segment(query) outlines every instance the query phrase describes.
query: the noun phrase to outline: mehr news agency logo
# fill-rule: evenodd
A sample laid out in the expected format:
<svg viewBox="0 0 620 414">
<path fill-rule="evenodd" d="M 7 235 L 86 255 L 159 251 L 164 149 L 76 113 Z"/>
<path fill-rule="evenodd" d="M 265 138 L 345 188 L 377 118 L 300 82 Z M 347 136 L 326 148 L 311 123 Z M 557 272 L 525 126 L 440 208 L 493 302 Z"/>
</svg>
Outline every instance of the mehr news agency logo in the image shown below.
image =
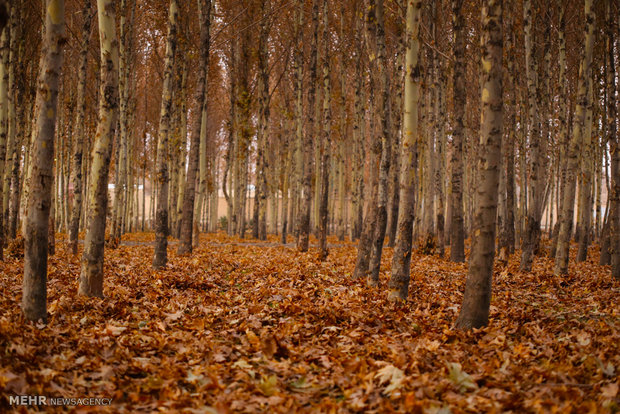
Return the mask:
<svg viewBox="0 0 620 414">
<path fill-rule="evenodd" d="M 75 398 L 55 397 L 51 397 L 36 395 L 15 395 L 13 396 L 9 396 L 9 404 L 13 406 L 15 405 L 20 406 L 109 406 L 112 402 L 112 398 L 103 398 L 87 397 Z"/>
</svg>

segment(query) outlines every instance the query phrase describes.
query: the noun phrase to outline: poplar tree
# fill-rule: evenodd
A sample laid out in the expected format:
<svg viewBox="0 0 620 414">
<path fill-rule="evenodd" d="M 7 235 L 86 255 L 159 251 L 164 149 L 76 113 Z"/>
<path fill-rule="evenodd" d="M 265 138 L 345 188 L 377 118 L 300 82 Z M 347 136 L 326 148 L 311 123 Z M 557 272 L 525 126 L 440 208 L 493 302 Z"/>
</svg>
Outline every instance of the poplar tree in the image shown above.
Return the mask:
<svg viewBox="0 0 620 414">
<path fill-rule="evenodd" d="M 22 309 L 26 318 L 32 321 L 47 320 L 46 300 L 47 296 L 48 229 L 51 203 L 51 194 L 53 179 L 54 151 L 54 138 L 56 129 L 59 82 L 63 60 L 63 46 L 65 39 L 64 0 L 47 0 L 45 4 L 46 8 L 43 40 L 36 94 L 34 136 L 32 155 L 31 186 L 28 199 L 28 214 L 26 218 L 24 241 L 24 270 L 22 300 Z"/>
<path fill-rule="evenodd" d="M 415 205 L 415 175 L 417 168 L 417 143 L 419 136 L 418 117 L 421 81 L 419 55 L 420 51 L 420 21 L 422 4 L 421 0 L 408 0 L 406 16 L 406 43 L 403 112 L 403 134 L 401 148 L 400 195 L 401 205 L 399 209 L 397 232 L 392 264 L 392 271 L 389 286 L 389 300 L 407 300 L 410 278 L 410 269 L 412 242 L 412 235 Z"/>
<path fill-rule="evenodd" d="M 111 0 L 97 0 L 97 5 L 100 41 L 100 53 L 101 65 L 99 99 L 99 110 L 98 121 L 92 155 L 92 161 L 89 175 L 88 204 L 84 250 L 81 262 L 81 268 L 78 294 L 89 296 L 103 297 L 103 267 L 106 219 L 108 206 L 108 175 L 114 135 L 118 119 L 119 98 L 118 93 L 118 74 L 119 60 L 118 39 L 116 33 L 116 19 L 115 2 Z"/>
<path fill-rule="evenodd" d="M 164 267 L 167 262 L 167 237 L 169 233 L 168 222 L 168 202 L 169 180 L 168 162 L 169 154 L 169 139 L 171 124 L 174 63 L 177 44 L 177 26 L 179 10 L 176 0 L 171 0 L 169 8 L 168 29 L 162 97 L 157 146 L 157 175 L 158 195 L 156 219 L 156 236 L 153 263 L 153 268 L 158 269 Z"/>
<path fill-rule="evenodd" d="M 479 153 L 478 163 L 479 185 L 476 194 L 476 205 L 474 221 L 474 231 L 468 273 L 462 306 L 456 324 L 459 329 L 479 328 L 488 324 L 491 295 L 492 277 L 495 247 L 497 205 L 498 201 L 498 188 L 501 163 L 501 152 L 503 113 L 502 59 L 503 53 L 502 0 L 483 0 L 481 44 L 482 50 L 480 75 L 482 84 Z"/>
</svg>

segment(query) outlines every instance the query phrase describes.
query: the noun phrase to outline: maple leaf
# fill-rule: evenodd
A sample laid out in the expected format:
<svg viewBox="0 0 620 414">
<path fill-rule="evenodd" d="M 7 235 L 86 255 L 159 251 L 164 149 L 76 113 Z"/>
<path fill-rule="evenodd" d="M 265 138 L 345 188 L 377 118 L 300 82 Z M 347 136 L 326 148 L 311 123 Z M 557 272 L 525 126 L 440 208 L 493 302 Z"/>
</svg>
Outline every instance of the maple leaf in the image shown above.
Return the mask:
<svg viewBox="0 0 620 414">
<path fill-rule="evenodd" d="M 469 390 L 473 390 L 478 389 L 478 385 L 474 382 L 470 375 L 463 371 L 461 364 L 457 363 L 448 363 L 449 374 L 449 378 L 459 391 L 459 392 L 463 393 Z"/>
<path fill-rule="evenodd" d="M 241 359 L 237 361 L 232 365 L 233 368 L 250 369 L 252 368 L 252 365 L 251 365 L 246 361 L 242 359 Z"/>
<path fill-rule="evenodd" d="M 265 396 L 269 397 L 273 395 L 277 392 L 277 376 L 274 375 L 267 377 L 263 376 L 258 384 L 258 388 Z"/>
<path fill-rule="evenodd" d="M 185 378 L 185 381 L 189 383 L 203 382 L 205 378 L 203 374 L 197 374 L 199 375 L 194 374 L 193 370 L 189 370 Z"/>
<path fill-rule="evenodd" d="M 116 336 L 118 336 L 122 334 L 127 328 L 122 326 L 116 326 L 109 324 L 106 327 L 104 332 L 109 335 Z"/>
<path fill-rule="evenodd" d="M 601 393 L 604 398 L 611 399 L 615 398 L 618 393 L 619 389 L 619 386 L 617 382 L 613 383 L 611 383 L 601 387 Z"/>
<path fill-rule="evenodd" d="M 380 384 L 389 383 L 383 393 L 387 395 L 392 395 L 393 392 L 401 388 L 403 381 L 405 377 L 403 371 L 396 367 L 390 364 L 386 365 L 377 372 L 374 377 L 379 379 Z"/>
<path fill-rule="evenodd" d="M 179 311 L 170 314 L 166 314 L 166 321 L 168 322 L 172 322 L 176 321 L 183 316 L 183 310 L 179 310 Z"/>
</svg>

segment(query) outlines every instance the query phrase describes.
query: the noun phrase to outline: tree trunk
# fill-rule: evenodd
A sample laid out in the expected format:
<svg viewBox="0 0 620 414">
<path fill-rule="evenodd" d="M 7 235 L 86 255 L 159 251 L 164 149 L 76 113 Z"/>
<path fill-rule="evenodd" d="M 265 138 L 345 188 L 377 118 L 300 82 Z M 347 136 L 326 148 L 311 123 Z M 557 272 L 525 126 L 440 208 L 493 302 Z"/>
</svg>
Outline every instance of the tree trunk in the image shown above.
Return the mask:
<svg viewBox="0 0 620 414">
<path fill-rule="evenodd" d="M 410 267 L 412 244 L 412 235 L 414 214 L 415 184 L 415 176 L 417 168 L 417 142 L 419 138 L 418 125 L 418 104 L 420 96 L 420 64 L 419 60 L 420 40 L 420 20 L 422 4 L 421 0 L 408 0 L 407 4 L 406 25 L 406 38 L 405 75 L 403 111 L 403 132 L 401 148 L 400 197 L 400 205 L 398 216 L 398 228 L 393 257 L 391 278 L 389 284 L 389 300 L 407 300 L 410 278 Z"/>
<path fill-rule="evenodd" d="M 164 76 L 157 148 L 157 173 L 158 199 L 155 230 L 156 236 L 153 263 L 153 269 L 159 269 L 165 266 L 167 262 L 167 237 L 169 233 L 168 222 L 168 207 L 169 173 L 168 169 L 169 139 L 171 123 L 174 64 L 177 42 L 177 24 L 179 11 L 176 0 L 171 0 L 170 2 Z"/>
<path fill-rule="evenodd" d="M 183 200 L 183 210 L 181 221 L 180 241 L 178 250 L 178 254 L 184 254 L 191 253 L 193 248 L 192 238 L 194 219 L 198 221 L 198 217 L 194 217 L 194 207 L 196 191 L 196 180 L 199 164 L 199 153 L 202 117 L 194 117 L 191 133 L 186 185 Z M 210 33 L 210 17 L 212 4 L 211 0 L 200 0 L 200 51 L 197 82 L 194 98 L 194 113 L 201 113 L 206 104 L 206 92 L 207 72 L 209 57 Z"/>
<path fill-rule="evenodd" d="M 478 164 L 478 172 L 479 176 L 472 246 L 469 262 L 469 270 L 461 310 L 455 326 L 460 329 L 478 328 L 487 325 L 490 306 L 496 227 L 496 219 L 498 196 L 498 185 L 501 163 L 502 121 L 503 123 L 502 68 L 503 40 L 502 35 L 502 0 L 483 0 L 481 45 L 482 49 L 482 86 L 479 157 Z"/>
<path fill-rule="evenodd" d="M 267 200 L 268 185 L 267 180 L 267 172 L 269 165 L 268 158 L 266 152 L 268 147 L 267 142 L 267 129 L 270 115 L 269 108 L 269 74 L 268 69 L 269 61 L 268 46 L 269 28 L 267 24 L 267 19 L 261 20 L 260 29 L 258 58 L 259 74 L 259 116 L 257 142 L 257 182 L 255 192 L 255 204 L 254 208 L 257 213 L 254 218 L 255 237 L 261 240 L 266 240 Z M 263 14 L 266 14 L 268 7 L 268 1 L 262 0 L 262 8 Z"/>
<path fill-rule="evenodd" d="M 584 262 L 587 257 L 587 251 L 591 236 L 592 198 L 592 175 L 594 151 L 592 139 L 593 103 L 593 80 L 590 78 L 587 95 L 588 106 L 586 110 L 586 116 L 582 139 L 583 144 L 581 152 L 581 166 L 579 204 L 580 218 L 579 223 L 580 227 L 579 232 L 580 235 L 578 249 L 576 257 L 576 262 Z"/>
<path fill-rule="evenodd" d="M 118 73 L 119 59 L 118 42 L 116 34 L 115 9 L 113 0 L 97 0 L 101 57 L 101 80 L 99 96 L 99 119 L 93 151 L 91 168 L 89 176 L 87 225 L 81 266 L 79 294 L 89 296 L 103 297 L 103 265 L 106 221 L 108 202 L 108 174 L 114 135 L 118 117 L 119 100 L 118 93 Z"/>
<path fill-rule="evenodd" d="M 35 129 L 36 139 L 32 150 L 32 179 L 28 202 L 28 215 L 26 219 L 26 232 L 24 236 L 24 266 L 22 308 L 25 318 L 32 321 L 47 320 L 46 302 L 47 292 L 48 229 L 51 203 L 51 191 L 53 183 L 54 141 L 56 122 L 59 81 L 62 66 L 65 25 L 64 20 L 64 0 L 46 0 L 45 34 L 43 39 L 34 118 L 36 122 Z"/>
<path fill-rule="evenodd" d="M 299 231 L 297 245 L 298 250 L 302 252 L 308 251 L 309 244 L 310 222 L 310 217 L 312 201 L 313 149 L 315 122 L 315 107 L 317 75 L 318 22 L 318 15 L 319 11 L 318 0 L 313 0 L 312 5 L 312 40 L 310 54 L 310 76 L 308 92 L 307 121 L 307 125 L 304 137 L 303 158 L 304 170 L 301 197 L 301 208 L 299 220 Z M 298 0 L 299 8 L 303 7 L 303 1 Z"/>
<path fill-rule="evenodd" d="M 508 54 L 507 67 L 510 95 L 509 114 L 504 144 L 502 148 L 504 165 L 502 169 L 505 174 L 505 195 L 502 199 L 505 204 L 503 207 L 504 212 L 500 235 L 498 252 L 499 260 L 508 261 L 508 256 L 514 252 L 515 242 L 515 216 L 514 212 L 515 200 L 515 159 L 516 121 L 517 101 L 516 99 L 517 87 L 514 74 L 514 65 L 515 53 L 513 49 L 514 39 L 514 28 L 512 16 L 508 16 L 506 44 L 506 49 Z"/>
<path fill-rule="evenodd" d="M 74 196 L 69 231 L 69 248 L 75 256 L 77 249 L 80 218 L 82 209 L 82 191 L 83 187 L 82 178 L 82 168 L 85 136 L 84 123 L 84 116 L 86 108 L 86 103 L 85 88 L 87 73 L 88 51 L 89 45 L 91 24 L 93 15 L 90 0 L 84 0 L 84 5 L 82 15 L 83 19 L 82 36 L 78 74 L 75 127 L 75 143 L 73 159 L 73 175 L 72 179 Z"/>
<path fill-rule="evenodd" d="M 576 175 L 579 164 L 579 155 L 583 141 L 583 133 L 585 125 L 586 112 L 589 105 L 588 98 L 588 90 L 591 79 L 591 68 L 594 40 L 594 12 L 592 8 L 592 0 L 585 0 L 585 12 L 586 22 L 584 32 L 584 39 L 585 49 L 580 66 L 575 113 L 573 123 L 573 130 L 567 156 L 567 174 L 563 200 L 560 229 L 559 233 L 554 272 L 556 275 L 567 274 L 569 257 L 570 239 L 573 223 Z"/>
<path fill-rule="evenodd" d="M 327 244 L 328 220 L 329 169 L 330 168 L 331 134 L 331 94 L 329 54 L 329 36 L 328 17 L 329 11 L 328 4 L 328 0 L 323 0 L 323 37 L 324 47 L 322 56 L 323 78 L 323 85 L 324 89 L 323 98 L 323 126 L 322 137 L 320 146 L 321 160 L 321 186 L 319 208 L 319 260 L 324 261 L 327 257 L 328 253 Z"/>
<path fill-rule="evenodd" d="M 523 12 L 525 39 L 525 54 L 529 116 L 530 168 L 529 188 L 530 192 L 525 225 L 525 232 L 522 246 L 521 271 L 531 271 L 533 259 L 540 235 L 540 218 L 542 214 L 545 181 L 543 176 L 544 166 L 542 162 L 543 154 L 540 133 L 540 110 L 545 108 L 539 108 L 537 101 L 537 91 L 538 87 L 535 43 L 533 38 L 531 0 L 525 0 L 523 4 Z"/>
<path fill-rule="evenodd" d="M 464 58 L 465 44 L 463 0 L 452 0 L 453 40 L 454 67 L 453 74 L 454 108 L 454 119 L 451 160 L 451 193 L 450 202 L 451 220 L 450 227 L 451 231 L 450 240 L 450 260 L 454 262 L 461 262 L 465 261 L 464 246 L 464 228 L 462 184 L 463 180 L 463 159 L 462 155 L 464 136 L 464 115 L 466 102 L 465 79 L 465 63 Z"/>
<path fill-rule="evenodd" d="M 565 29 L 566 24 L 565 11 L 565 2 L 562 0 L 558 0 L 560 8 L 560 14 L 558 30 L 559 56 L 559 75 L 558 80 L 561 85 L 561 96 L 559 100 L 559 106 L 560 142 L 558 169 L 559 168 L 557 202 L 557 222 L 553 234 L 553 238 L 550 257 L 556 258 L 557 247 L 560 227 L 563 220 L 563 198 L 566 185 L 566 178 L 567 156 L 569 140 L 567 116 L 568 102 L 568 83 L 566 77 L 566 52 Z"/>
<path fill-rule="evenodd" d="M 351 239 L 354 240 L 360 238 L 362 232 L 363 220 L 363 210 L 364 204 L 363 200 L 364 184 L 364 165 L 365 155 L 364 146 L 366 129 L 365 108 L 363 102 L 363 96 L 364 76 L 362 68 L 362 52 L 363 43 L 362 38 L 359 33 L 360 31 L 358 26 L 356 55 L 357 53 L 356 65 L 355 98 L 354 104 L 355 112 L 355 121 L 353 126 L 354 148 L 354 179 L 352 185 L 352 200 L 353 220 L 351 231 Z M 358 25 L 361 19 L 357 19 Z"/>
<path fill-rule="evenodd" d="M 7 142 L 9 122 L 8 123 L 9 103 L 9 97 L 8 93 L 9 81 L 9 46 L 10 34 L 9 25 L 2 31 L 0 41 L 0 181 L 4 177 L 5 165 L 7 150 Z M 4 259 L 3 254 L 3 250 L 5 243 L 5 217 L 3 205 L 3 198 L 9 196 L 0 190 L 0 261 Z"/>
<path fill-rule="evenodd" d="M 616 121 L 617 116 L 616 83 L 614 44 L 617 51 L 620 44 L 617 37 L 614 41 L 614 35 L 618 36 L 618 21 L 613 14 L 610 7 L 608 15 L 609 19 L 607 25 L 607 35 L 608 39 L 607 50 L 609 61 L 606 83 L 608 100 L 607 111 L 607 117 L 608 121 L 607 130 L 611 153 L 611 182 L 609 224 L 610 222 L 610 239 L 611 271 L 612 275 L 616 280 L 620 280 L 620 149 L 618 139 Z"/>
<path fill-rule="evenodd" d="M 391 164 L 391 140 L 390 88 L 387 69 L 387 64 L 385 38 L 384 7 L 384 0 L 370 0 L 376 1 L 375 36 L 378 75 L 381 97 L 381 101 L 378 113 L 381 124 L 381 156 L 377 202 L 377 222 L 374 234 L 369 270 L 370 284 L 378 286 L 381 260 L 386 230 L 390 164 Z"/>
</svg>

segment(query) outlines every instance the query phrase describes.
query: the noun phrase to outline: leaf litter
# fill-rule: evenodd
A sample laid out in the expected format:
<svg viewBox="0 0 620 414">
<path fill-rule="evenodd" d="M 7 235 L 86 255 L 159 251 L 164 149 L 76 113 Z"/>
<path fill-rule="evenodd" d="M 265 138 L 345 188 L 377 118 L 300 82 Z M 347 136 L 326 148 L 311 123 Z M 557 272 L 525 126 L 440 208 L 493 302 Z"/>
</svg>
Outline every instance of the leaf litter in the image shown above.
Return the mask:
<svg viewBox="0 0 620 414">
<path fill-rule="evenodd" d="M 620 366 L 618 284 L 611 279 L 608 267 L 597 266 L 597 252 L 584 263 L 572 265 L 568 276 L 553 277 L 553 260 L 538 256 L 531 274 L 518 271 L 518 253 L 504 266 L 495 266 L 490 326 L 465 333 L 454 329 L 468 267 L 436 257 L 413 253 L 410 295 L 406 304 L 392 304 L 385 299 L 392 251 L 384 248 L 380 289 L 350 279 L 356 256 L 355 244 L 335 240 L 327 261 L 320 263 L 314 251 L 299 253 L 292 247 L 277 247 L 274 235 L 266 245 L 219 234 L 201 236 L 201 244 L 192 256 L 178 256 L 171 247 L 168 267 L 156 273 L 150 266 L 152 234 L 125 235 L 132 243 L 106 252 L 104 300 L 78 297 L 79 256 L 70 255 L 61 241 L 50 261 L 47 325 L 26 323 L 20 311 L 23 259 L 15 256 L 0 264 L 0 411 L 9 410 L 8 396 L 30 394 L 64 397 L 89 396 L 114 399 L 112 407 L 97 407 L 98 412 L 148 412 L 157 411 L 199 413 L 256 412 L 404 412 L 421 413 L 506 412 L 617 412 L 620 407 L 617 372 Z M 64 407 L 49 408 L 61 412 Z"/>
</svg>

